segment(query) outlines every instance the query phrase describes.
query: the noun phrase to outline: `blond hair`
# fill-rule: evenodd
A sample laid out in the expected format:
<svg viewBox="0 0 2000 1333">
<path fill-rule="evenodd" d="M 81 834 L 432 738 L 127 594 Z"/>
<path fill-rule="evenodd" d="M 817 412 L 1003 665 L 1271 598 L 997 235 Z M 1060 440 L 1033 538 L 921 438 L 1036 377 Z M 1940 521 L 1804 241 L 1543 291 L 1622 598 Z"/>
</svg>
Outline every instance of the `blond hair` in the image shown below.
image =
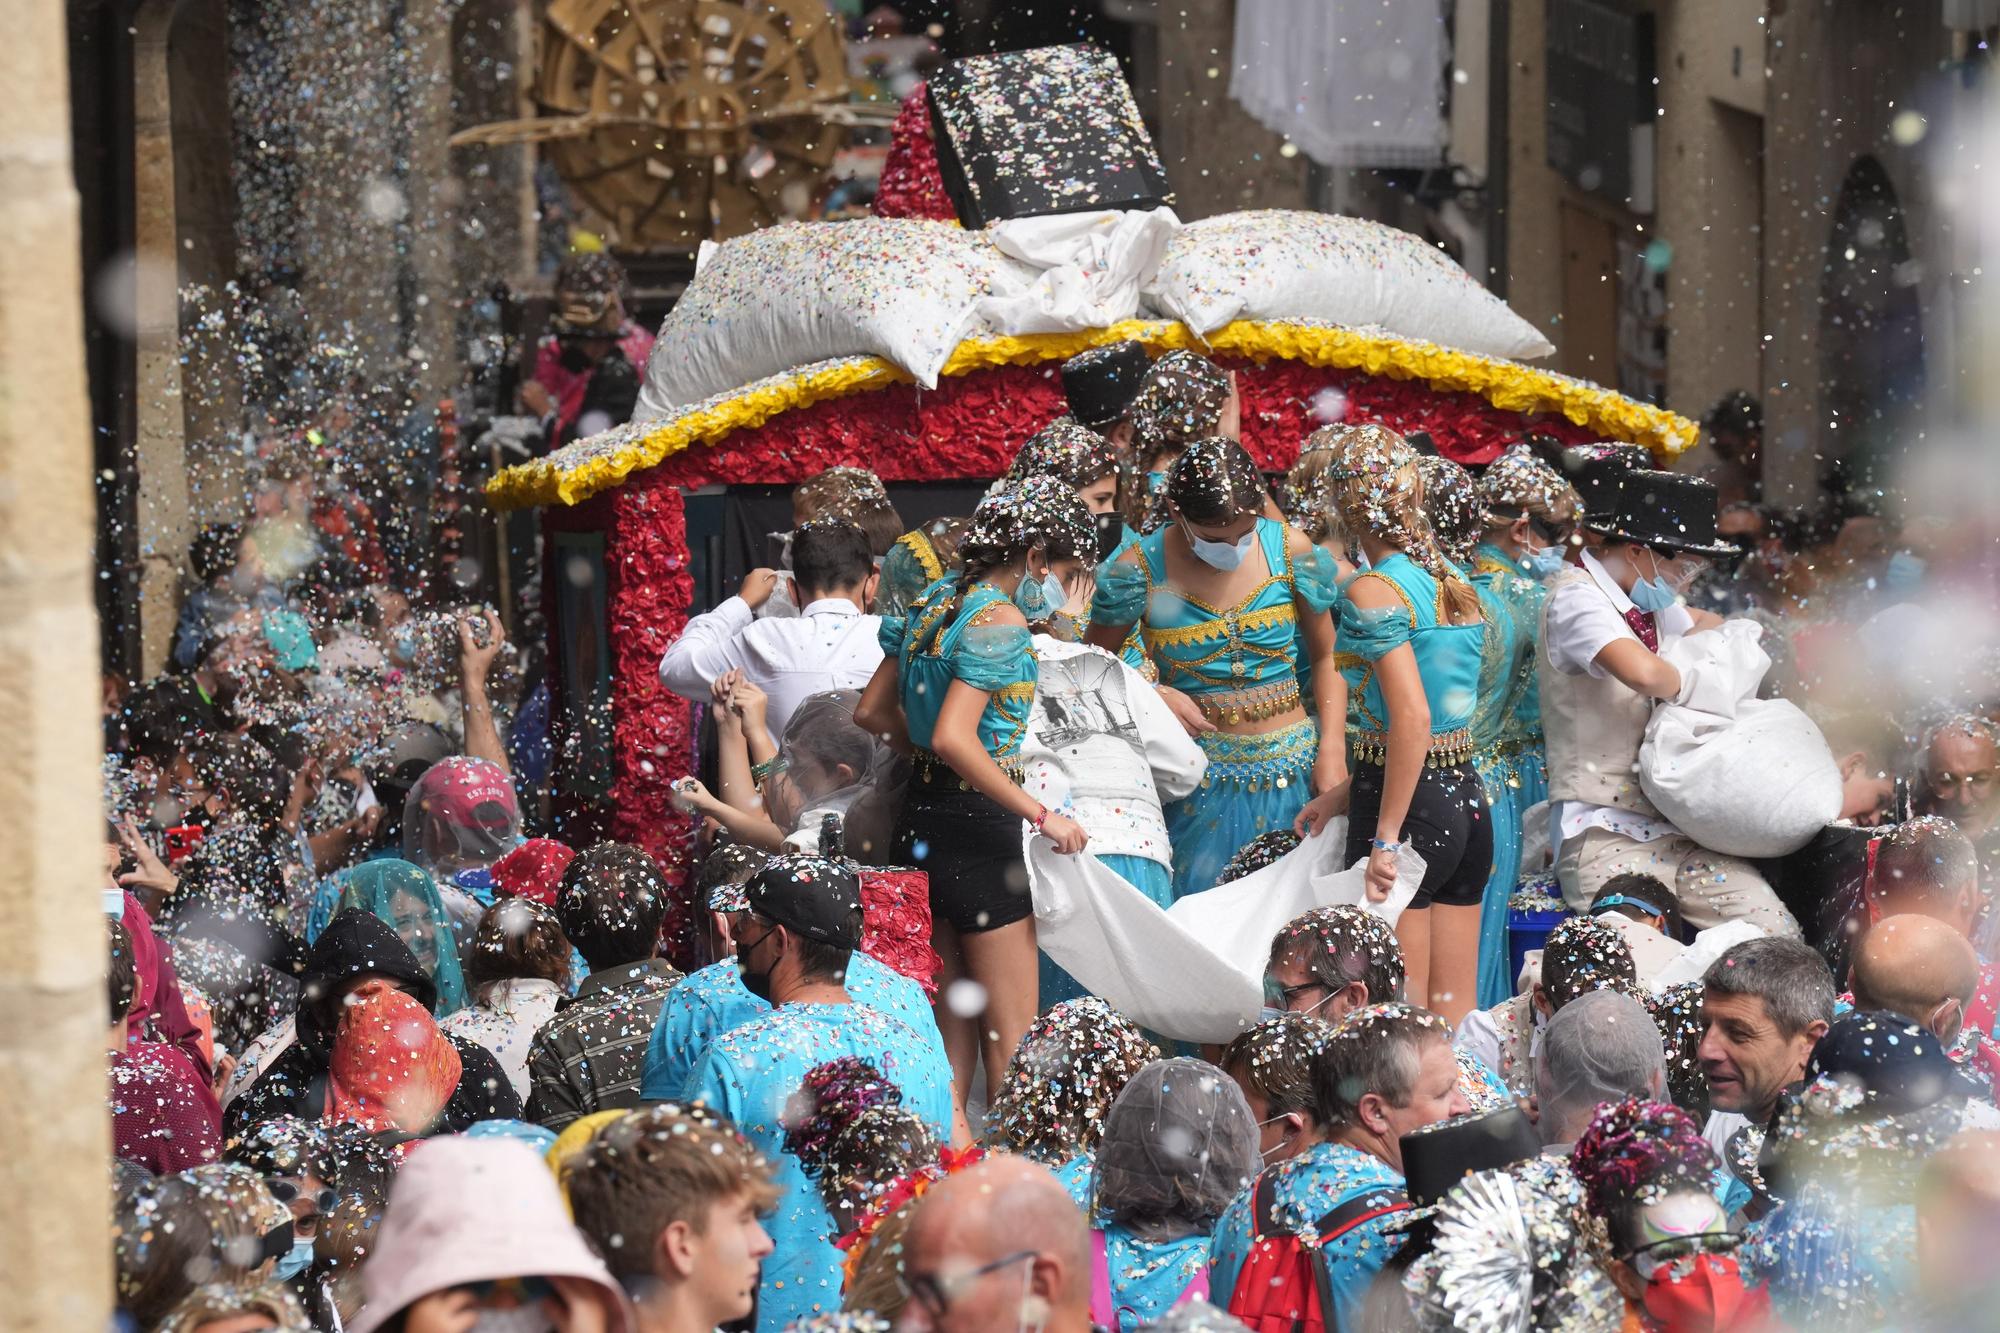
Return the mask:
<svg viewBox="0 0 2000 1333">
<path fill-rule="evenodd" d="M 616 1276 L 651 1277 L 657 1239 L 672 1224 L 682 1221 L 698 1232 L 704 1229 L 712 1205 L 740 1197 L 762 1212 L 775 1207 L 781 1195 L 771 1163 L 734 1129 L 702 1107 L 665 1103 L 634 1111 L 600 1128 L 562 1174 L 576 1225 L 593 1241 Z"/>
</svg>

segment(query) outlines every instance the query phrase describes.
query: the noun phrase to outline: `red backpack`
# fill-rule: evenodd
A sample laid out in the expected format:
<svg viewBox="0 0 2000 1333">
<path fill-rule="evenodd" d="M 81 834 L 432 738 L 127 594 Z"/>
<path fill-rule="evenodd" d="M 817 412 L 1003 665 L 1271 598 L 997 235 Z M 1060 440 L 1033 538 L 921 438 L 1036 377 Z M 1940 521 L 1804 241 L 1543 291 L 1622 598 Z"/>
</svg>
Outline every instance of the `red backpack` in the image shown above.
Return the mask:
<svg viewBox="0 0 2000 1333">
<path fill-rule="evenodd" d="M 1339 1328 L 1324 1247 L 1364 1223 L 1383 1216 L 1406 1211 L 1412 1206 L 1405 1192 L 1395 1189 L 1371 1189 L 1335 1208 L 1314 1224 L 1315 1244 L 1280 1223 L 1275 1215 L 1276 1199 L 1272 1172 L 1260 1174 L 1253 1191 L 1254 1223 L 1250 1249 L 1229 1298 L 1227 1312 L 1256 1333 L 1328 1333 Z"/>
</svg>

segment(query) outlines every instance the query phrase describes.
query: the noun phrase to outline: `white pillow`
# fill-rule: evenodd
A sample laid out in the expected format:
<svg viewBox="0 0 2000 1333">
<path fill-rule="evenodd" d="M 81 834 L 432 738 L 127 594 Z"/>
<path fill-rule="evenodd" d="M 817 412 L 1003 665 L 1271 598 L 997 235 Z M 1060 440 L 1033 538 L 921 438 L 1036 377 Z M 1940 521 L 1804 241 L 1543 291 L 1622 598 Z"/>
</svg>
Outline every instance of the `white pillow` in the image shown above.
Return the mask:
<svg viewBox="0 0 2000 1333">
<path fill-rule="evenodd" d="M 695 277 L 663 323 L 652 353 L 635 420 L 655 419 L 670 410 L 812 362 L 848 355 L 878 355 L 905 369 L 927 388 L 935 388 L 938 372 L 966 334 L 982 296 L 1023 283 L 1017 267 L 980 234 L 929 220 L 864 218 L 847 221 L 782 223 L 704 249 Z"/>
<path fill-rule="evenodd" d="M 1499 358 L 1534 358 L 1554 352 L 1552 344 L 1442 252 L 1409 233 L 1366 219 L 1299 211 L 1261 210 L 1228 214 L 1185 225 L 1171 241 L 1147 296 L 1157 310 L 1204 335 L 1234 320 L 1314 319 L 1354 327 L 1376 326 L 1395 334 Z"/>
</svg>

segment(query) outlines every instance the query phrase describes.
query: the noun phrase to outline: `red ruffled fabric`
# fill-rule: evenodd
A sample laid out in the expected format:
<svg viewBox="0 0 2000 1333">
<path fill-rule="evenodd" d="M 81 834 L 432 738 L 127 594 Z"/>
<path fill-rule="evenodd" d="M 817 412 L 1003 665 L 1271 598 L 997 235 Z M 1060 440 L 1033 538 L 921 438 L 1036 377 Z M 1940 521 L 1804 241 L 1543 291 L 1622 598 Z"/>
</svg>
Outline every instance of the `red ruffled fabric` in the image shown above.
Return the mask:
<svg viewBox="0 0 2000 1333">
<path fill-rule="evenodd" d="M 928 996 L 936 991 L 935 977 L 942 961 L 931 946 L 931 915 L 929 907 L 927 873 L 916 869 L 864 868 L 859 875 L 864 914 L 863 951 L 893 970 L 920 983 Z"/>
<path fill-rule="evenodd" d="M 609 639 L 612 653 L 614 774 L 609 838 L 639 845 L 661 865 L 676 893 L 662 928 L 662 949 L 677 962 L 692 962 L 695 920 L 689 863 L 698 821 L 672 804 L 671 782 L 694 770 L 692 706 L 660 685 L 657 669 L 666 649 L 684 628 L 693 596 L 682 496 L 669 484 L 655 484 L 624 488 L 615 497 L 612 538 L 607 542 Z"/>
<path fill-rule="evenodd" d="M 891 144 L 883 166 L 874 203 L 874 213 L 880 217 L 953 221 L 957 217 L 944 188 L 933 138 L 926 84 L 920 82 L 904 101 L 892 127 Z"/>
<path fill-rule="evenodd" d="M 495 897 L 517 897 L 527 899 L 554 909 L 564 873 L 575 854 L 569 847 L 553 839 L 533 837 L 494 863 L 491 868 Z"/>
</svg>

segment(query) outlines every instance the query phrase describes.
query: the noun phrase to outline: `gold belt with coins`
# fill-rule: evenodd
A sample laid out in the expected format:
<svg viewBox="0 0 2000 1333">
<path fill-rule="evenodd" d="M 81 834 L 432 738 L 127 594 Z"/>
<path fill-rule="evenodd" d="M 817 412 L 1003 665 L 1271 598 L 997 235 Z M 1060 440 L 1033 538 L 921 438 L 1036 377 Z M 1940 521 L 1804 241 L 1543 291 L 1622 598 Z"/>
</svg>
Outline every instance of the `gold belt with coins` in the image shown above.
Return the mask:
<svg viewBox="0 0 2000 1333">
<path fill-rule="evenodd" d="M 1475 750 L 1472 734 L 1468 727 L 1449 732 L 1434 733 L 1430 739 L 1424 766 L 1431 768 L 1453 767 L 1471 760 Z M 1388 749 L 1387 733 L 1350 728 L 1348 736 L 1354 760 L 1380 766 L 1386 765 Z"/>
<path fill-rule="evenodd" d="M 1264 720 L 1284 714 L 1301 705 L 1301 695 L 1296 677 L 1237 690 L 1209 692 L 1191 696 L 1204 717 L 1219 725 L 1233 725 Z"/>
</svg>

